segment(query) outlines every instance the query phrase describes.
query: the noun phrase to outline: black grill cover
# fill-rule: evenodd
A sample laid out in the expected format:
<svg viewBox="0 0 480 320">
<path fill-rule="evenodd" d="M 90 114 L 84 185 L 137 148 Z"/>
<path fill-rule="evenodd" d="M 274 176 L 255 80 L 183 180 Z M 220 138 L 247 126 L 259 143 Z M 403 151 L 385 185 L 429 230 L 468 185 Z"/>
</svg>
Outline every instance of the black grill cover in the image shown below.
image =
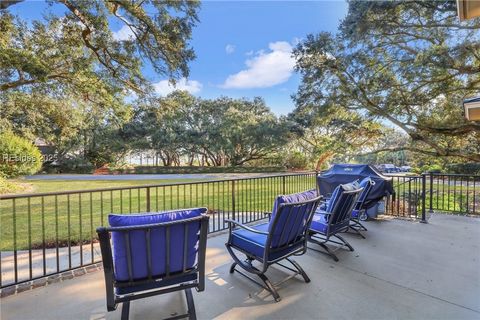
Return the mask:
<svg viewBox="0 0 480 320">
<path fill-rule="evenodd" d="M 364 164 L 335 164 L 329 169 L 321 173 L 317 178 L 317 182 L 320 194 L 326 197 L 330 195 L 339 184 L 349 183 L 355 180 L 361 180 L 366 177 L 370 177 L 375 183 L 366 201 L 367 208 L 373 205 L 385 196 L 394 194 L 392 179 L 393 178 L 384 176 L 371 166 Z"/>
</svg>

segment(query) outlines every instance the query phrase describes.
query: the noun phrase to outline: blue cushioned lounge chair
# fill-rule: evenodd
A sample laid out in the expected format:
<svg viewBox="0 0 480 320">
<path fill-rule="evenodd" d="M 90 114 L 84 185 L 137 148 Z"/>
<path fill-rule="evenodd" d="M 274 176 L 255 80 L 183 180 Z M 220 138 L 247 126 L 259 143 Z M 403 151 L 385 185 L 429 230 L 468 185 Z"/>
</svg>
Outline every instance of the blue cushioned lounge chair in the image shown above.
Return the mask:
<svg viewBox="0 0 480 320">
<path fill-rule="evenodd" d="M 358 198 L 352 211 L 350 223 L 349 230 L 352 230 L 363 238 L 366 238 L 360 231 L 367 231 L 367 228 L 359 221 L 365 221 L 368 217 L 366 213 L 367 208 L 366 205 L 366 201 L 375 183 L 370 177 L 366 177 L 361 181 L 359 186 L 363 189 Z"/>
<path fill-rule="evenodd" d="M 129 318 L 130 301 L 157 295 L 181 290 L 185 290 L 188 309 L 188 313 L 175 317 L 176 319 L 188 317 L 196 320 L 196 316 L 191 287 L 199 291 L 204 290 L 206 244 L 208 229 L 208 218 L 206 214 L 207 208 L 195 208 L 156 213 L 125 215 L 118 215 L 112 214 L 108 216 L 110 227 L 97 228 L 102 254 L 106 288 L 107 311 L 114 311 L 119 303 L 122 303 L 122 320 Z"/>
<path fill-rule="evenodd" d="M 308 241 L 319 245 L 325 250 L 322 251 L 309 247 L 309 249 L 327 254 L 332 257 L 335 261 L 339 261 L 337 257 L 334 253 L 326 244 L 328 242 L 340 245 L 337 249 L 347 246 L 352 251 L 354 251 L 353 247 L 342 237 L 338 234 L 348 230 L 350 222 L 351 214 L 359 194 L 364 189 L 355 187 L 353 184 L 338 185 L 333 193 L 331 198 L 324 210 L 319 209 L 314 215 L 308 234 Z M 335 240 L 331 237 L 339 239 Z"/>
<path fill-rule="evenodd" d="M 234 220 L 226 220 L 229 224 L 229 237 L 226 246 L 234 261 L 230 268 L 230 273 L 236 271 L 257 284 L 269 291 L 277 302 L 281 300 L 277 290 L 265 274 L 270 265 L 277 264 L 295 273 L 291 277 L 301 275 L 306 282 L 310 282 L 308 276 L 296 261 L 289 258 L 294 255 L 303 255 L 306 251 L 306 234 L 312 218 L 320 199 L 315 189 L 306 192 L 282 196 L 277 196 L 269 222 L 251 226 L 246 226 Z M 244 270 L 259 277 L 263 284 L 236 268 L 238 265 Z M 295 269 L 279 263 L 283 260 L 290 262 Z M 238 253 L 245 254 L 246 260 L 239 258 Z M 260 263 L 258 268 L 253 265 L 254 260 Z"/>
</svg>

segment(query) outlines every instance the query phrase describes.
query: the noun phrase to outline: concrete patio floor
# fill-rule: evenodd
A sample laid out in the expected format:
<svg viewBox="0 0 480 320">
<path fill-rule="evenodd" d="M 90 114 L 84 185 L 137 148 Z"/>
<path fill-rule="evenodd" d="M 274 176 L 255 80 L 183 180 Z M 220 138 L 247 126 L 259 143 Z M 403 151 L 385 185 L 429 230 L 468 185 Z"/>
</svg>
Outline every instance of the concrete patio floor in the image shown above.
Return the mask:
<svg viewBox="0 0 480 320">
<path fill-rule="evenodd" d="M 269 294 L 237 273 L 228 274 L 231 259 L 224 248 L 225 234 L 212 237 L 208 239 L 206 291 L 194 294 L 198 319 L 444 319 L 480 319 L 480 219 L 436 214 L 431 217 L 428 224 L 395 219 L 369 222 L 366 241 L 354 235 L 345 235 L 355 249 L 355 253 L 340 249 L 338 253 L 340 261 L 336 263 L 326 256 L 311 250 L 306 255 L 296 258 L 313 281 L 307 284 L 299 278 L 290 279 L 280 285 L 281 302 L 275 303 Z M 103 272 L 95 272 L 90 274 L 4 298 L 0 305 L 1 319 L 120 319 L 120 309 L 110 313 L 106 313 Z M 158 319 L 185 312 L 184 295 L 179 292 L 132 302 L 130 319 Z M 271 268 L 268 276 L 275 282 L 282 280 L 288 275 L 281 269 Z"/>
</svg>

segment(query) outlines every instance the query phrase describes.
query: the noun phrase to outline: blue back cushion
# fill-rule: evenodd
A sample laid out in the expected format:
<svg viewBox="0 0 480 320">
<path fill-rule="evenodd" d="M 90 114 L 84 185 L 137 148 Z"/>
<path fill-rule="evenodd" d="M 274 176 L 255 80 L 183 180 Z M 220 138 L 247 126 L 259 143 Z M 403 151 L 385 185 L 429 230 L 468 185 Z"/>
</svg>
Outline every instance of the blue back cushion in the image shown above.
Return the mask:
<svg viewBox="0 0 480 320">
<path fill-rule="evenodd" d="M 369 194 L 371 189 L 372 189 L 372 182 L 373 182 L 370 177 L 365 177 L 360 183 L 360 187 L 364 189 L 362 191 L 358 198 L 357 203 L 358 204 L 361 206 L 365 201 Z M 361 208 L 356 208 L 359 209 Z"/>
<path fill-rule="evenodd" d="M 287 195 L 281 195 L 277 197 L 274 203 L 272 215 L 270 221 L 269 230 L 273 235 L 271 246 L 276 247 L 281 246 L 289 242 L 299 236 L 306 227 L 307 217 L 312 205 L 304 205 L 300 207 L 293 208 L 289 214 L 289 210 L 283 210 L 273 231 L 273 223 L 276 217 L 278 209 L 282 203 L 295 203 L 307 201 L 315 198 L 318 196 L 316 188 L 304 192 Z M 282 231 L 286 228 L 284 233 L 282 238 Z"/>
<path fill-rule="evenodd" d="M 332 213 L 333 210 L 335 206 L 339 200 L 344 191 L 349 191 L 354 190 L 360 188 L 356 186 L 359 184 L 354 182 L 353 183 L 343 184 L 339 185 L 335 188 L 331 198 L 328 202 L 325 212 Z"/>
<path fill-rule="evenodd" d="M 340 196 L 343 192 L 344 190 L 342 186 L 343 185 L 338 185 L 334 190 L 330 199 L 327 203 L 327 205 L 325 209 L 326 212 L 331 213 L 334 207 Z"/>
<path fill-rule="evenodd" d="M 194 221 L 169 227 L 170 239 L 170 255 L 169 272 L 172 273 L 183 271 L 184 265 L 185 231 L 187 229 L 186 259 L 185 269 L 189 269 L 195 266 L 197 258 L 197 254 L 200 226 L 200 221 Z M 177 221 L 197 217 L 207 210 L 203 208 L 198 209 L 178 210 L 175 211 L 143 214 L 120 215 L 110 214 L 108 218 L 111 227 L 115 227 L 148 225 L 172 221 Z M 132 280 L 138 280 L 148 277 L 147 234 L 146 230 L 136 230 L 134 231 L 128 231 L 130 250 L 131 254 Z M 150 248 L 152 275 L 158 277 L 166 274 L 167 249 L 166 232 L 167 227 L 158 227 L 151 230 L 150 234 L 151 240 Z M 127 244 L 125 234 L 127 232 L 116 231 L 112 231 L 112 244 L 115 279 L 118 281 L 124 281 L 129 280 L 127 253 Z"/>
</svg>

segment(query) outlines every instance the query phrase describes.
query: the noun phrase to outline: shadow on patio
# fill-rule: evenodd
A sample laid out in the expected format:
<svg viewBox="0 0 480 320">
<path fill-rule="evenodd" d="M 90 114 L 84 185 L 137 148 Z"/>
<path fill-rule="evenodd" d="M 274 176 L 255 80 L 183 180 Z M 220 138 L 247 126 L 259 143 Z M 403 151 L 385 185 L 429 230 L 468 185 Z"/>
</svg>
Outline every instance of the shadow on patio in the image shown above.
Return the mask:
<svg viewBox="0 0 480 320">
<path fill-rule="evenodd" d="M 296 258 L 313 281 L 307 284 L 297 277 L 280 285 L 281 302 L 275 303 L 271 295 L 236 273 L 232 275 L 227 272 L 232 260 L 224 248 L 226 234 L 208 238 L 206 291 L 201 293 L 194 293 L 198 319 L 220 318 L 283 319 L 353 318 L 364 319 L 421 318 L 480 319 L 480 219 L 436 214 L 425 224 L 397 219 L 368 222 L 367 240 L 363 240 L 353 235 L 346 235 L 356 252 L 338 251 L 340 261 L 336 263 L 325 255 L 309 250 L 306 255 Z M 4 298 L 1 303 L 1 317 L 6 319 L 120 319 L 120 309 L 111 313 L 106 313 L 103 272 L 96 272 L 80 277 Z M 158 319 L 185 312 L 183 291 L 132 302 L 130 319 Z M 272 267 L 269 272 L 271 279 L 277 283 L 287 276 L 283 271 Z"/>
</svg>

